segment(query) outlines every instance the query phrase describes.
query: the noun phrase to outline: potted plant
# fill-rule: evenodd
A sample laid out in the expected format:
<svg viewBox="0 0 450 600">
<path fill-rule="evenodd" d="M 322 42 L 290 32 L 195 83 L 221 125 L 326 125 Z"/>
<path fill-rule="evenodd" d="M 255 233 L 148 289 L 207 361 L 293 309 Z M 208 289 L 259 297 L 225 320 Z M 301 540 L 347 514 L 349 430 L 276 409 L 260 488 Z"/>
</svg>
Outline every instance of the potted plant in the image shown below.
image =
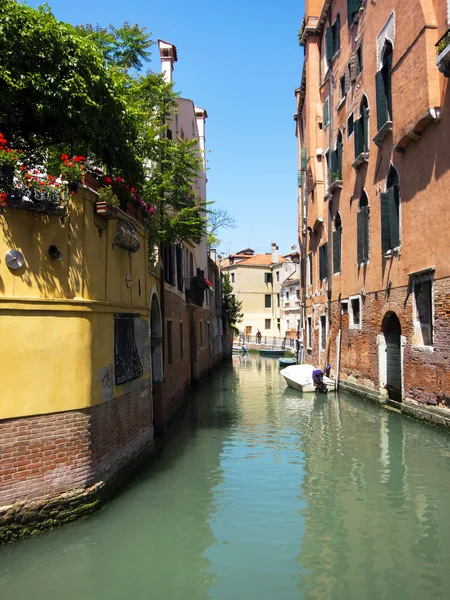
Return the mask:
<svg viewBox="0 0 450 600">
<path fill-rule="evenodd" d="M 67 181 L 69 189 L 69 192 L 73 194 L 77 192 L 78 186 L 83 180 L 85 169 L 86 158 L 82 156 L 74 156 L 71 160 L 67 154 L 63 154 L 61 157 L 62 164 L 61 165 L 61 180 Z"/>
<path fill-rule="evenodd" d="M 15 167 L 19 158 L 19 152 L 8 147 L 7 146 L 7 142 L 2 133 L 0 133 L 0 182 L 5 186 L 12 186 L 13 182 L 14 173 Z"/>
<path fill-rule="evenodd" d="M 98 199 L 95 206 L 96 214 L 100 215 L 105 219 L 113 219 L 117 218 L 117 208 L 120 204 L 119 199 L 113 190 L 111 185 L 107 185 L 100 188 L 98 192 Z"/>
</svg>

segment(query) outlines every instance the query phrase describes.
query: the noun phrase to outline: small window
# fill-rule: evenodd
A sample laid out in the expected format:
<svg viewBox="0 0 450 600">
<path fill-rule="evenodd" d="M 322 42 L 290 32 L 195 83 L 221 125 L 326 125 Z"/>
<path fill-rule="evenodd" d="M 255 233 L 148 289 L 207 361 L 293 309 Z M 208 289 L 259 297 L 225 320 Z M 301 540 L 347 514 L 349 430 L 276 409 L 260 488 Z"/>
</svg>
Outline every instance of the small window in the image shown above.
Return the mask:
<svg viewBox="0 0 450 600">
<path fill-rule="evenodd" d="M 345 85 L 345 74 L 341 76 L 339 82 L 340 98 L 341 100 L 346 96 Z"/>
<path fill-rule="evenodd" d="M 329 121 L 329 100 L 328 96 L 325 100 L 323 107 L 323 126 L 325 127 L 328 125 Z"/>
<path fill-rule="evenodd" d="M 377 116 L 377 127 L 379 131 L 387 122 L 392 121 L 392 88 L 391 77 L 393 54 L 393 48 L 391 43 L 387 41 L 383 49 L 382 56 L 382 69 L 376 73 L 376 94 Z"/>
<path fill-rule="evenodd" d="M 172 140 L 172 132 L 170 128 L 168 128 L 166 132 L 166 135 L 167 139 Z"/>
<path fill-rule="evenodd" d="M 286 302 L 289 302 L 290 296 L 289 290 L 286 290 Z"/>
<path fill-rule="evenodd" d="M 296 289 L 296 299 L 299 300 L 300 298 L 300 290 L 298 289 Z"/>
<path fill-rule="evenodd" d="M 319 264 L 320 276 L 320 280 L 323 281 L 327 279 L 328 265 L 328 256 L 327 258 L 328 250 L 328 244 L 326 243 L 319 247 Z"/>
<path fill-rule="evenodd" d="M 170 366 L 171 365 L 173 361 L 173 357 L 172 336 L 172 321 L 167 321 L 167 362 Z"/>
<path fill-rule="evenodd" d="M 320 336 L 321 344 L 321 350 L 325 350 L 326 348 L 327 328 L 326 317 L 327 316 L 324 315 L 320 316 L 320 326 L 321 338 Z"/>
<path fill-rule="evenodd" d="M 367 195 L 364 190 L 360 197 L 357 215 L 357 261 L 358 265 L 364 264 L 369 261 L 369 228 L 370 212 Z"/>
<path fill-rule="evenodd" d="M 308 283 L 309 285 L 313 285 L 313 267 L 312 254 L 311 251 L 308 255 Z"/>
<path fill-rule="evenodd" d="M 342 316 L 348 316 L 349 312 L 348 311 L 348 301 L 342 301 L 341 304 L 341 312 Z"/>
<path fill-rule="evenodd" d="M 280 275 L 279 271 L 276 271 L 276 280 L 278 283 L 280 279 Z"/>
<path fill-rule="evenodd" d="M 360 296 L 351 298 L 350 299 L 350 328 L 357 329 L 361 329 L 361 307 Z"/>
<path fill-rule="evenodd" d="M 391 166 L 388 176 L 387 183 L 387 191 L 380 194 L 381 200 L 381 230 L 382 252 L 384 253 L 400 246 L 400 186 L 397 171 Z"/>
<path fill-rule="evenodd" d="M 432 293 L 432 279 L 420 281 L 420 279 L 413 282 L 414 294 L 414 325 L 415 343 L 418 345 L 429 346 L 433 346 L 433 326 Z"/>
<path fill-rule="evenodd" d="M 265 319 L 265 328 L 266 330 L 270 330 L 271 328 L 271 319 Z"/>
<path fill-rule="evenodd" d="M 264 280 L 266 284 L 271 283 L 273 282 L 272 275 L 272 273 L 264 273 Z"/>
<path fill-rule="evenodd" d="M 333 273 L 335 274 L 340 273 L 341 269 L 341 257 L 342 235 L 342 225 L 340 213 L 338 212 L 335 217 L 334 222 L 335 229 L 333 232 Z"/>
<path fill-rule="evenodd" d="M 309 316 L 307 318 L 307 347 L 310 349 L 312 349 L 312 318 L 313 317 Z"/>
<path fill-rule="evenodd" d="M 356 52 L 355 76 L 355 78 L 358 77 L 361 72 L 363 68 L 363 52 L 362 43 L 358 48 Z"/>
<path fill-rule="evenodd" d="M 235 273 L 231 273 L 231 283 L 235 283 Z"/>
<path fill-rule="evenodd" d="M 348 139 L 353 135 L 354 127 L 354 118 L 353 113 L 348 117 L 347 122 L 347 139 Z"/>
<path fill-rule="evenodd" d="M 271 303 L 271 296 L 270 294 L 266 294 L 265 297 L 265 308 L 271 308 L 272 304 Z"/>
<path fill-rule="evenodd" d="M 121 385 L 129 381 L 140 378 L 143 373 L 143 369 L 140 360 L 136 345 L 134 323 L 138 315 L 131 313 L 119 313 L 114 315 L 114 365 L 115 385 Z"/>
<path fill-rule="evenodd" d="M 280 295 L 278 292 L 277 297 L 277 306 L 279 309 L 280 305 Z"/>
<path fill-rule="evenodd" d="M 350 28 L 355 21 L 362 3 L 362 0 L 347 0 L 348 14 L 348 25 Z"/>
<path fill-rule="evenodd" d="M 179 327 L 180 345 L 180 359 L 183 359 L 184 349 L 183 330 L 183 323 L 180 322 Z"/>
</svg>

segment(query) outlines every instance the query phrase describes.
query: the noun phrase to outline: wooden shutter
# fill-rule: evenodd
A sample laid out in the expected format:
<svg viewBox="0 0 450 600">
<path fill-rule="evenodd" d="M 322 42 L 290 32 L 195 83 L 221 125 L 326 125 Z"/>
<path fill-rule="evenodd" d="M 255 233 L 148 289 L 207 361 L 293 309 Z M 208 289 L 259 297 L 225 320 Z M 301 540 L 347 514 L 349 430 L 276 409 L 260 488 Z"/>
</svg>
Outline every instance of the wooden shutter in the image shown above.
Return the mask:
<svg viewBox="0 0 450 600">
<path fill-rule="evenodd" d="M 378 71 L 376 74 L 376 93 L 377 115 L 377 127 L 379 131 L 388 120 L 388 108 L 386 98 L 386 93 L 385 84 L 382 71 Z"/>
<path fill-rule="evenodd" d="M 349 74 L 350 80 L 352 83 L 356 80 L 357 76 L 357 59 L 356 54 L 357 53 L 353 52 L 350 57 L 349 68 Z"/>
<path fill-rule="evenodd" d="M 341 269 L 341 229 L 338 229 L 333 232 L 333 273 L 339 273 Z"/>
<path fill-rule="evenodd" d="M 369 258 L 369 207 L 364 205 L 361 209 L 362 221 L 362 258 L 363 262 L 367 262 Z"/>
<path fill-rule="evenodd" d="M 387 63 L 384 82 L 385 84 L 385 89 L 387 109 L 387 120 L 392 120 L 392 86 L 391 82 L 392 76 L 392 63 L 393 57 L 392 53 L 387 56 Z"/>
<path fill-rule="evenodd" d="M 337 158 L 337 168 L 338 178 L 342 180 L 342 175 L 343 171 L 342 167 L 343 159 L 343 142 L 338 141 L 337 144 L 336 152 Z"/>
<path fill-rule="evenodd" d="M 381 200 L 381 232 L 382 252 L 384 253 L 392 248 L 391 244 L 390 233 L 390 200 L 394 194 L 393 189 L 389 189 L 385 192 L 380 194 Z"/>
<path fill-rule="evenodd" d="M 400 246 L 399 215 L 399 211 L 400 193 L 399 186 L 397 183 L 393 188 L 393 193 L 389 200 L 389 214 L 390 236 L 391 248 L 394 248 Z"/>
<path fill-rule="evenodd" d="M 177 282 L 177 286 L 179 291 L 183 291 L 183 284 L 182 261 L 182 248 L 180 244 L 179 243 L 176 247 L 176 264 Z"/>
<path fill-rule="evenodd" d="M 351 67 L 350 63 L 349 63 L 346 68 L 344 74 L 344 94 L 346 95 L 350 89 L 351 81 Z"/>
<path fill-rule="evenodd" d="M 354 17 L 357 12 L 359 8 L 359 4 L 360 4 L 359 0 L 347 0 L 348 16 L 348 26 L 351 27 Z"/>
<path fill-rule="evenodd" d="M 360 210 L 357 214 L 357 264 L 360 265 L 364 260 L 364 250 L 363 227 L 363 214 Z"/>
<path fill-rule="evenodd" d="M 329 99 L 327 98 L 324 103 L 323 108 L 323 117 L 324 125 L 326 125 L 328 123 L 329 119 Z"/>
<path fill-rule="evenodd" d="M 333 41 L 334 42 L 333 55 L 335 54 L 340 47 L 340 15 L 338 14 L 334 24 L 333 27 L 333 34 L 334 32 Z"/>
<path fill-rule="evenodd" d="M 364 152 L 364 125 L 362 119 L 359 119 L 354 122 L 354 133 L 355 155 L 356 159 L 360 154 Z"/>
<path fill-rule="evenodd" d="M 319 247 L 319 260 L 320 280 L 322 281 L 327 278 L 327 243 L 326 243 Z"/>
<path fill-rule="evenodd" d="M 302 173 L 300 170 L 298 173 L 298 187 L 302 187 Z"/>
<path fill-rule="evenodd" d="M 325 37 L 326 35 L 326 57 L 328 61 L 332 61 L 331 60 L 334 54 L 333 49 L 333 34 L 332 27 L 327 27 Z"/>
<path fill-rule="evenodd" d="M 306 171 L 307 161 L 307 154 L 306 147 L 303 147 L 301 150 L 301 169 L 302 171 Z"/>
<path fill-rule="evenodd" d="M 338 168 L 338 162 L 337 151 L 332 151 L 330 156 L 331 180 L 332 181 L 339 179 Z"/>
<path fill-rule="evenodd" d="M 368 109 L 365 105 L 363 108 L 363 114 L 361 120 L 362 145 L 363 151 L 368 153 L 369 149 L 369 131 L 368 133 L 369 122 Z"/>
</svg>

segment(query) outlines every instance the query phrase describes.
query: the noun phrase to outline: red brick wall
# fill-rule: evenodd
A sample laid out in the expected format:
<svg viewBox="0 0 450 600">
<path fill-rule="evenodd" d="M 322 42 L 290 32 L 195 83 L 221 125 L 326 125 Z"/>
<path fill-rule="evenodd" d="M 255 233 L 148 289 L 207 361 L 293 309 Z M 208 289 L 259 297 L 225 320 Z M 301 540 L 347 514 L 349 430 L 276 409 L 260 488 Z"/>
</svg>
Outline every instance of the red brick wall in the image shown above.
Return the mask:
<svg viewBox="0 0 450 600">
<path fill-rule="evenodd" d="M 146 386 L 137 391 L 127 393 L 110 401 L 89 409 L 0 421 L 0 507 L 14 502 L 34 500 L 45 495 L 55 495 L 79 488 L 85 488 L 114 476 L 117 471 L 129 461 L 151 447 L 153 436 L 151 397 Z"/>
</svg>

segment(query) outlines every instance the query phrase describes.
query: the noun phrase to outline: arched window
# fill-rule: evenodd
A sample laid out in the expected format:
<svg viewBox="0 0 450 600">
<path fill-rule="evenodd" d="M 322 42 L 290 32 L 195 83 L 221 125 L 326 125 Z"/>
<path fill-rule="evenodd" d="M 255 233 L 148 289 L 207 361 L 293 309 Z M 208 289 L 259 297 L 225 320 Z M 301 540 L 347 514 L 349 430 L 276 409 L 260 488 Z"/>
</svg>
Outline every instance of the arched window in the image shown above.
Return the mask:
<svg viewBox="0 0 450 600">
<path fill-rule="evenodd" d="M 392 90 L 391 79 L 393 52 L 393 48 L 392 43 L 388 40 L 386 40 L 382 53 L 382 69 L 376 73 L 376 92 L 377 114 L 377 126 L 379 131 L 387 122 L 392 121 Z"/>
<path fill-rule="evenodd" d="M 386 192 L 381 193 L 381 231 L 382 249 L 383 253 L 400 246 L 400 187 L 398 173 L 396 169 L 391 165 L 388 174 L 386 184 Z"/>
<path fill-rule="evenodd" d="M 367 195 L 365 191 L 363 191 L 360 197 L 359 201 L 357 217 L 357 263 L 360 265 L 368 262 L 369 258 L 369 216 L 370 210 Z"/>
<path fill-rule="evenodd" d="M 338 212 L 334 220 L 333 243 L 333 274 L 341 272 L 341 259 L 342 229 L 342 223 L 340 213 Z"/>
<path fill-rule="evenodd" d="M 359 110 L 359 119 L 354 124 L 355 159 L 361 154 L 369 152 L 369 110 L 367 98 L 364 93 L 363 95 Z"/>
<path fill-rule="evenodd" d="M 336 145 L 336 149 L 331 153 L 331 182 L 342 180 L 342 172 L 343 150 L 343 139 L 341 131 L 339 131 L 337 137 Z"/>
</svg>

